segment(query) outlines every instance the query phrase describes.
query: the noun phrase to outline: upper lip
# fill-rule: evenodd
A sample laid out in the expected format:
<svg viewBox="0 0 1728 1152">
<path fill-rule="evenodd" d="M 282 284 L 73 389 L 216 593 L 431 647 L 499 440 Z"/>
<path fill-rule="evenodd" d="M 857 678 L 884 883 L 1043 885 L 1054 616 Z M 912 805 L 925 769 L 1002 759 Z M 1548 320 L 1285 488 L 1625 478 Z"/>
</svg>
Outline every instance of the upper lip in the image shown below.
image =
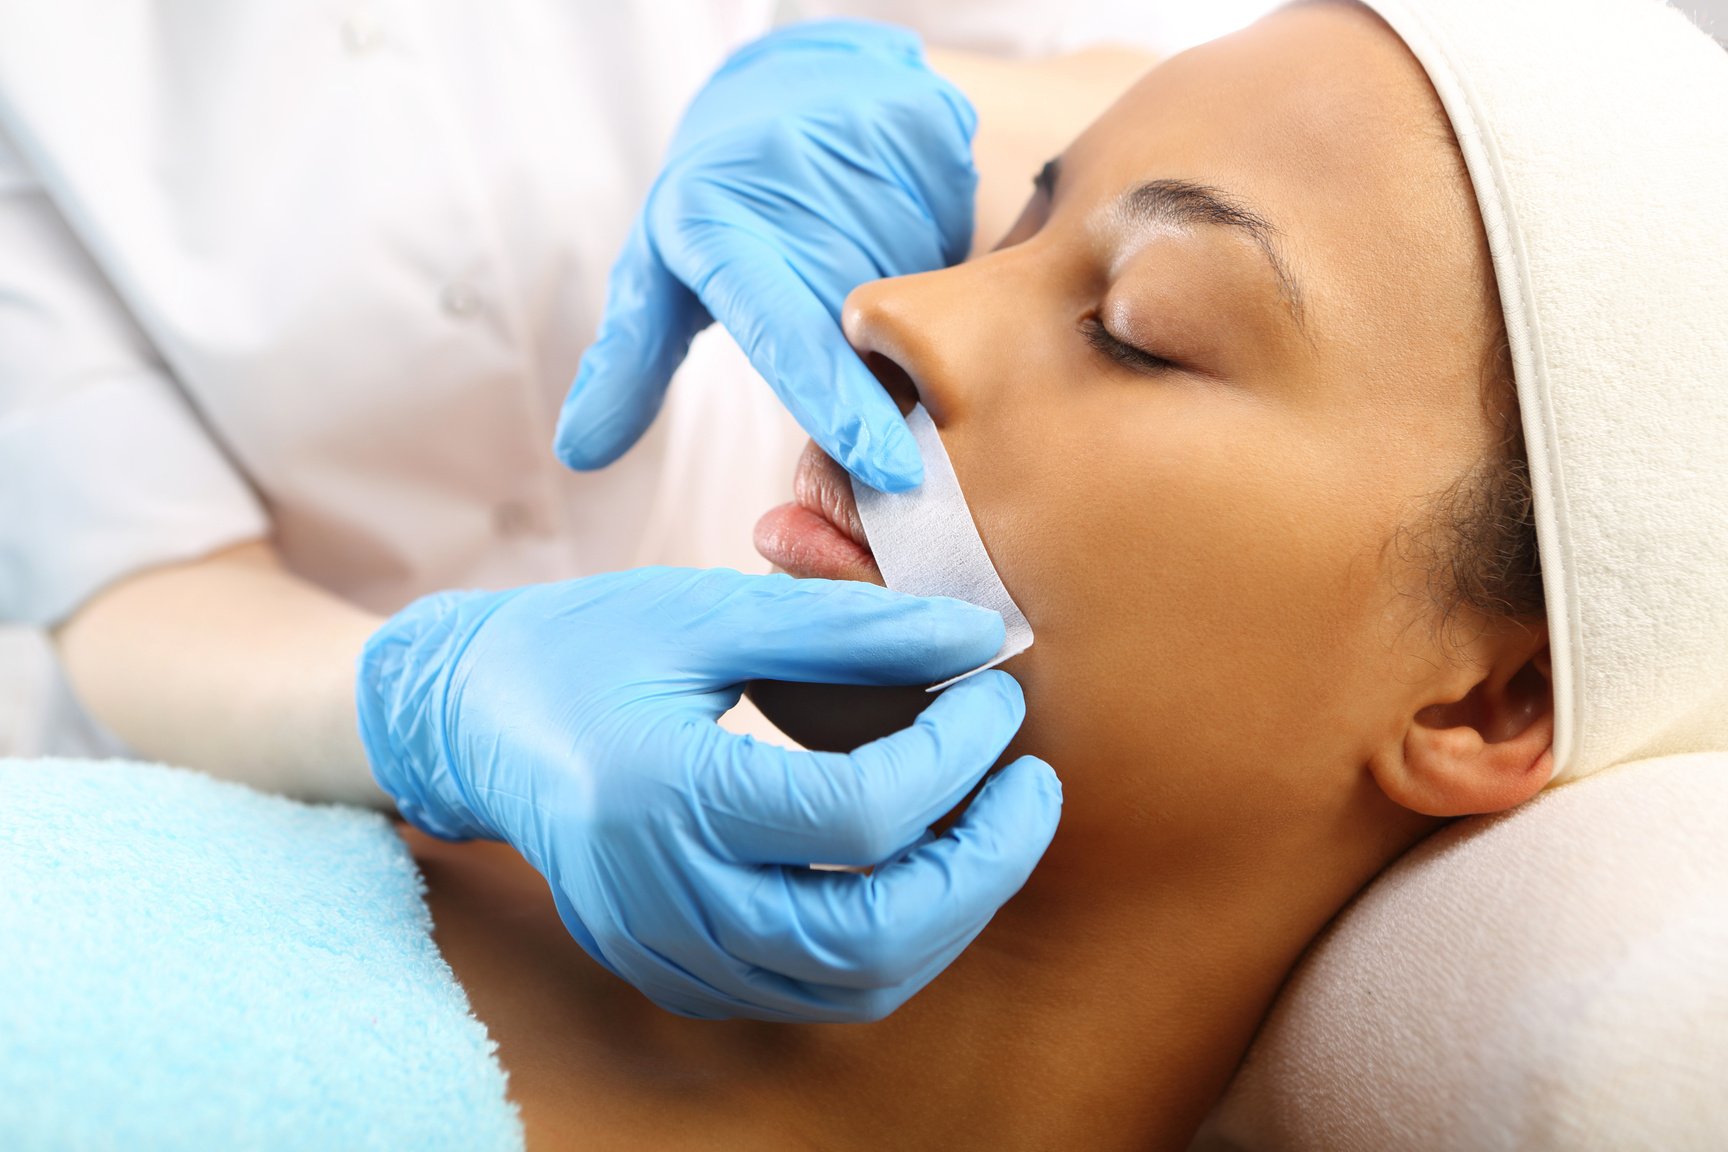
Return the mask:
<svg viewBox="0 0 1728 1152">
<path fill-rule="evenodd" d="M 793 494 L 796 503 L 828 521 L 868 553 L 870 548 L 858 511 L 849 474 L 811 441 L 806 446 L 799 460 L 794 477 Z"/>
</svg>

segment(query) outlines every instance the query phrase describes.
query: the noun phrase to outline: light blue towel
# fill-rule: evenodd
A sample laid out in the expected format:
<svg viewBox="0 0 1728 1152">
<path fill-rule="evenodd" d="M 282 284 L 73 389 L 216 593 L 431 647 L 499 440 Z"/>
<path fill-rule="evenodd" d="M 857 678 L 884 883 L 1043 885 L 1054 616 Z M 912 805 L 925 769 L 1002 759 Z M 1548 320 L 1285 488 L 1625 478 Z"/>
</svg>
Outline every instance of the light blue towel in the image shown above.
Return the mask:
<svg viewBox="0 0 1728 1152">
<path fill-rule="evenodd" d="M 119 762 L 0 761 L 0 1147 L 7 1149 L 521 1149 L 524 1137 L 491 1043 L 432 940 L 421 880 L 406 847 L 379 815 L 354 809 L 304 805 L 177 769 Z"/>
</svg>

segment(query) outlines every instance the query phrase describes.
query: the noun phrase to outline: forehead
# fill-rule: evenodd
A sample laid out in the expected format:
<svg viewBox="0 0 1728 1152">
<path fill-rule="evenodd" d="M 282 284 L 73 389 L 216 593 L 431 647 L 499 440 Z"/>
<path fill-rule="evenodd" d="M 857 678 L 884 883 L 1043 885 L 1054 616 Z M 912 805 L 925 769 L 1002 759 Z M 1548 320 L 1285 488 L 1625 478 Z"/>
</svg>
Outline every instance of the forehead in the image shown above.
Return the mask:
<svg viewBox="0 0 1728 1152">
<path fill-rule="evenodd" d="M 1328 2 L 1283 9 L 1242 32 L 1173 58 L 1152 71 L 1066 152 L 1062 180 L 1078 198 L 1103 204 L 1148 179 L 1185 179 L 1226 190 L 1273 224 L 1303 286 L 1321 334 L 1348 342 L 1419 341 L 1426 335 L 1456 341 L 1456 316 L 1479 317 L 1488 268 L 1474 198 L 1436 96 L 1419 64 L 1380 18 L 1354 4 Z"/>
</svg>

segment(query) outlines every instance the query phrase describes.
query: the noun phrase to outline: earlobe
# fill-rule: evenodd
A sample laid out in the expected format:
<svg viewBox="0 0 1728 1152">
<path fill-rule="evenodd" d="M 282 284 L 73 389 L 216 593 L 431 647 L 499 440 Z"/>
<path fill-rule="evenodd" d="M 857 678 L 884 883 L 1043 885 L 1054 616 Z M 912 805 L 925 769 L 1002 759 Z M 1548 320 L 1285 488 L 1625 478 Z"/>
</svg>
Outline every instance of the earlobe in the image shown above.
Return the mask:
<svg viewBox="0 0 1728 1152">
<path fill-rule="evenodd" d="M 1554 713 L 1549 654 L 1545 629 L 1504 653 L 1460 698 L 1423 705 L 1409 720 L 1400 749 L 1370 765 L 1376 779 L 1387 795 L 1402 806 L 1427 815 L 1447 817 L 1502 811 L 1529 799 L 1550 781 L 1553 767 Z"/>
</svg>

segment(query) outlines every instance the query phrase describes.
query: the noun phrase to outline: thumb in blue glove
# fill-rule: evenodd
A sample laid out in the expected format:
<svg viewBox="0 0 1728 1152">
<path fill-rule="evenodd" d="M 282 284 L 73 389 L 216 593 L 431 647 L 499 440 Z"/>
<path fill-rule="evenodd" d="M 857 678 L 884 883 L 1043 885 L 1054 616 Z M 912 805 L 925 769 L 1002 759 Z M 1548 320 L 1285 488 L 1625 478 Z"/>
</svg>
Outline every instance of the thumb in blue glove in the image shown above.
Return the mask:
<svg viewBox="0 0 1728 1152">
<path fill-rule="evenodd" d="M 735 53 L 698 94 L 674 138 L 668 157 L 611 277 L 602 325 L 564 404 L 554 444 L 559 457 L 573 469 L 603 468 L 630 447 L 651 423 L 693 337 L 714 319 L 726 327 L 818 446 L 860 479 L 885 491 L 905 490 L 922 480 L 922 463 L 897 407 L 848 344 L 838 323 L 843 300 L 861 282 L 941 268 L 964 258 L 971 240 L 976 175 L 970 155 L 976 116 L 962 93 L 928 69 L 916 36 L 892 26 L 847 21 L 793 25 Z"/>
<path fill-rule="evenodd" d="M 359 687 L 360 728 L 378 780 L 413 824 L 444 838 L 485 836 L 509 840 L 547 879 L 566 927 L 593 958 L 667 1008 L 689 1016 L 838 1021 L 878 1019 L 900 1005 L 950 963 L 1025 880 L 1055 833 L 1061 788 L 1047 764 L 1023 757 L 993 776 L 954 826 L 932 838 L 928 826 L 956 806 L 999 758 L 1025 714 L 1018 684 L 1003 672 L 984 673 L 943 692 L 911 727 L 845 755 L 785 750 L 726 732 L 714 724 L 751 678 L 866 684 L 929 682 L 982 663 L 1002 642 L 1000 617 L 957 601 L 904 597 L 870 585 L 652 568 L 502 593 L 446 593 L 414 603 L 382 628 L 362 654 Z M 876 866 L 869 875 L 809 870 L 810 862 Z"/>
</svg>

